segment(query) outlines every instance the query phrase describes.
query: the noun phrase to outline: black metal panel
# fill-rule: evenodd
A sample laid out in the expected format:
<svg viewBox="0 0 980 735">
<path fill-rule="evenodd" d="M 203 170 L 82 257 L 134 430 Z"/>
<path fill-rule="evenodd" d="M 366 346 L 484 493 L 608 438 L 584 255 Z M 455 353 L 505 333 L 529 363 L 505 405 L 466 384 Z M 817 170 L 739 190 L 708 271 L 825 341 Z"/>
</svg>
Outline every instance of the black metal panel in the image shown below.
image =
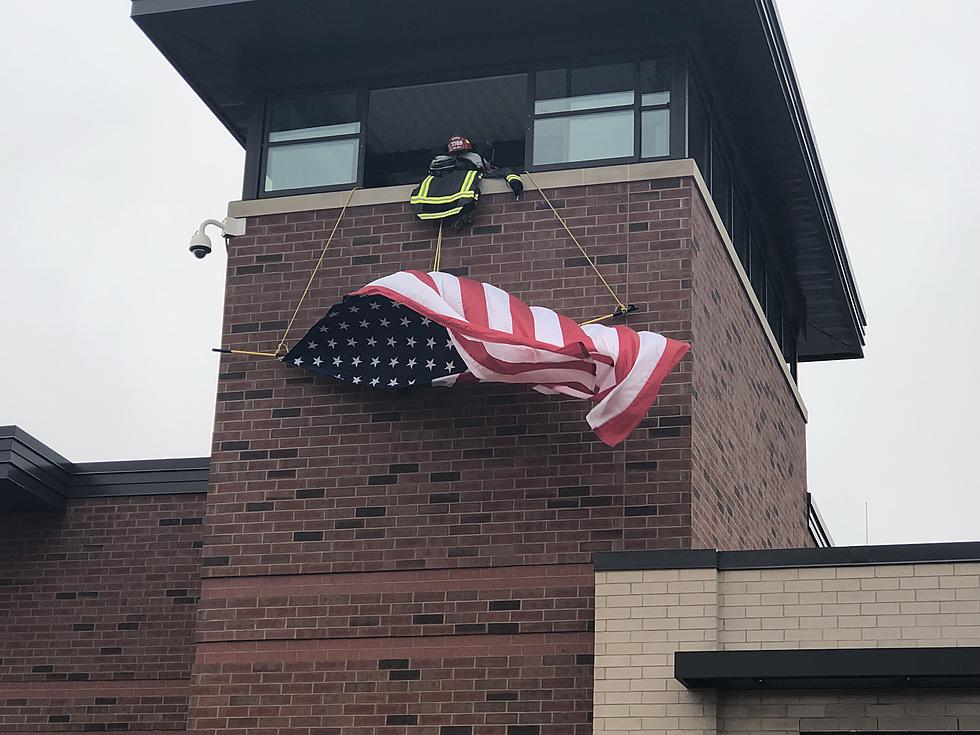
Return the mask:
<svg viewBox="0 0 980 735">
<path fill-rule="evenodd" d="M 70 492 L 70 497 L 91 497 L 139 495 L 206 493 L 210 461 L 206 458 L 178 459 L 91 463 L 75 465 Z"/>
<path fill-rule="evenodd" d="M 132 9 L 131 14 L 135 16 L 154 13 L 162 13 L 182 10 L 197 9 L 224 5 L 241 4 L 254 1 L 252 0 L 132 0 Z"/>
<path fill-rule="evenodd" d="M 592 556 L 596 571 L 653 570 L 691 568 L 715 568 L 726 571 L 735 570 L 842 566 L 858 566 L 927 563 L 973 562 L 980 561 L 980 542 L 953 542 L 899 545 L 863 546 L 798 549 L 773 549 L 746 551 L 682 550 L 662 550 L 596 553 Z"/>
<path fill-rule="evenodd" d="M 829 548 L 834 546 L 833 540 L 827 528 L 822 516 L 813 500 L 812 493 L 807 492 L 807 510 L 808 529 L 817 548 Z"/>
<path fill-rule="evenodd" d="M 675 569 L 711 569 L 717 567 L 718 552 L 714 550 L 671 549 L 648 552 L 600 552 L 593 555 L 594 571 L 658 570 Z"/>
<path fill-rule="evenodd" d="M 0 512 L 62 512 L 68 499 L 77 498 L 174 494 L 207 493 L 209 458 L 197 458 L 106 462 L 73 464 L 25 432 L 13 426 L 0 427 Z"/>
<path fill-rule="evenodd" d="M 690 689 L 758 690 L 813 689 L 854 689 L 959 688 L 980 689 L 980 648 L 964 647 L 908 648 L 718 651 L 676 652 L 675 657 L 675 678 Z"/>
<path fill-rule="evenodd" d="M 70 475 L 70 462 L 15 426 L 0 427 L 0 512 L 25 512 L 60 511 L 64 509 L 64 497 L 67 492 Z"/>
</svg>

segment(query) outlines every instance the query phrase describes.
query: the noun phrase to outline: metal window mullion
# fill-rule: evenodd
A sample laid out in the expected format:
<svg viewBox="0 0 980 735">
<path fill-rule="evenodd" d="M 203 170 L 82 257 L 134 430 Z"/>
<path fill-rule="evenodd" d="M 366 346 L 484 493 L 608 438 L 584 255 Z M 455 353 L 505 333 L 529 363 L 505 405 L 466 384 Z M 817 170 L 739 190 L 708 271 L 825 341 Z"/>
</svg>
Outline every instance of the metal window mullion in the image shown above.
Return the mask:
<svg viewBox="0 0 980 735">
<path fill-rule="evenodd" d="M 588 108 L 581 110 L 544 113 L 534 113 L 534 120 L 586 115 L 609 112 L 626 111 L 635 109 L 635 101 L 633 104 L 596 108 Z"/>
<path fill-rule="evenodd" d="M 642 141 L 641 137 L 642 127 L 642 106 L 641 102 L 642 94 L 641 90 L 642 86 L 641 72 L 642 59 L 634 59 L 634 101 L 633 105 L 634 113 L 634 126 L 633 161 L 639 161 L 642 156 Z"/>
<path fill-rule="evenodd" d="M 368 125 L 370 90 L 366 87 L 362 87 L 357 93 L 357 104 L 359 115 L 360 125 L 358 133 L 358 153 L 354 185 L 359 188 L 363 188 L 366 152 L 367 126 Z"/>
<path fill-rule="evenodd" d="M 536 93 L 536 85 L 538 70 L 533 69 L 528 72 L 525 129 L 525 157 L 524 166 L 525 170 L 530 170 L 533 162 L 534 144 L 534 123 L 536 118 L 534 112 L 534 108 Z"/>
<path fill-rule="evenodd" d="M 333 136 L 321 136 L 313 138 L 304 138 L 287 141 L 266 142 L 266 146 L 270 148 L 323 142 L 327 141 L 359 139 L 363 136 L 360 132 L 355 134 L 348 134 Z"/>
</svg>

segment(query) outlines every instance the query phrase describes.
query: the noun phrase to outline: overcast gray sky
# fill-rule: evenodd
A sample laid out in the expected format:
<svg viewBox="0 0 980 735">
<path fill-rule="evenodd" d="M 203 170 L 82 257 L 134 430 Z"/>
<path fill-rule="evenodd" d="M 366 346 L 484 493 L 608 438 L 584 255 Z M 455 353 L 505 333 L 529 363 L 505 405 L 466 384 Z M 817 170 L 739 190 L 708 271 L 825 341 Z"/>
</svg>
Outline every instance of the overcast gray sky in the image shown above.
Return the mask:
<svg viewBox="0 0 980 735">
<path fill-rule="evenodd" d="M 221 253 L 199 262 L 186 253 L 188 236 L 203 218 L 224 216 L 227 201 L 239 196 L 244 153 L 128 18 L 128 1 L 0 0 L 0 211 L 0 341 L 0 424 L 17 424 L 74 461 L 206 455 L 209 451 L 216 375 L 224 260 Z M 864 543 L 864 502 L 869 503 L 871 543 L 980 539 L 980 517 L 975 464 L 980 393 L 976 372 L 980 224 L 976 180 L 980 167 L 980 106 L 978 95 L 980 3 L 975 0 L 778 0 L 782 19 L 870 323 L 866 360 L 800 366 L 800 384 L 809 412 L 809 484 L 838 543 Z"/>
</svg>

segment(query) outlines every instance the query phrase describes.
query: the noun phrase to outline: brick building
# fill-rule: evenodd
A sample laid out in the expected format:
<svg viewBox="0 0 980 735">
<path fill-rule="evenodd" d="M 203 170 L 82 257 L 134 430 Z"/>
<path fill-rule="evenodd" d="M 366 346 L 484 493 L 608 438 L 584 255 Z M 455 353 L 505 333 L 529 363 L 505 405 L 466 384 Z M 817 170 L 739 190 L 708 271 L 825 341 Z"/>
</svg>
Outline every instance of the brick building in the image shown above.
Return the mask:
<svg viewBox="0 0 980 735">
<path fill-rule="evenodd" d="M 380 735 L 548 735 L 593 733 L 596 600 L 593 555 L 658 550 L 799 548 L 827 544 L 805 488 L 805 407 L 797 387 L 798 363 L 861 357 L 864 318 L 774 8 L 769 0 L 503 4 L 493 12 L 434 1 L 425 13 L 479 30 L 479 43 L 460 32 L 426 45 L 404 30 L 417 24 L 417 7 L 380 0 L 351 4 L 288 0 L 134 0 L 135 21 L 247 150 L 242 197 L 227 213 L 245 220 L 245 234 L 229 239 L 223 345 L 256 352 L 273 351 L 352 187 L 357 187 L 297 320 L 294 340 L 343 295 L 384 274 L 432 264 L 435 229 L 412 216 L 407 197 L 432 153 L 452 132 L 494 141 L 497 163 L 532 172 L 519 203 L 501 183 L 487 181 L 473 227 L 444 237 L 443 269 L 487 282 L 580 321 L 611 310 L 608 296 L 537 190 L 543 188 L 616 291 L 639 308 L 627 324 L 691 342 L 695 347 L 668 378 L 653 411 L 627 441 L 612 449 L 599 442 L 584 422 L 586 404 L 495 384 L 403 395 L 335 384 L 269 358 L 223 355 L 210 459 L 75 465 L 14 428 L 0 433 L 0 600 L 8 614 L 0 630 L 0 732 L 170 731 Z"/>
</svg>

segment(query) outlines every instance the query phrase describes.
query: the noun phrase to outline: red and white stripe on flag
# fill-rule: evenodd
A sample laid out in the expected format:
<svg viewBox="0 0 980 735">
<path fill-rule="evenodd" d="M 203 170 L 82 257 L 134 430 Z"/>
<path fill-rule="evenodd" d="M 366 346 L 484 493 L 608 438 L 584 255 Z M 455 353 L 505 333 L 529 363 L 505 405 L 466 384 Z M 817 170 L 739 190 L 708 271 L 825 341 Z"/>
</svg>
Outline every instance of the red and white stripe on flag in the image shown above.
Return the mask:
<svg viewBox="0 0 980 735">
<path fill-rule="evenodd" d="M 665 378 L 691 346 L 648 331 L 637 332 L 625 326 L 608 327 L 597 324 L 581 326 L 574 321 L 546 308 L 530 306 L 495 286 L 441 272 L 402 271 L 377 280 L 356 291 L 354 295 L 380 295 L 394 300 L 446 327 L 472 378 L 479 381 L 527 384 L 542 393 L 566 395 L 590 400 L 595 404 L 586 418 L 603 443 L 614 446 L 626 438 L 647 413 L 654 402 Z"/>
</svg>

